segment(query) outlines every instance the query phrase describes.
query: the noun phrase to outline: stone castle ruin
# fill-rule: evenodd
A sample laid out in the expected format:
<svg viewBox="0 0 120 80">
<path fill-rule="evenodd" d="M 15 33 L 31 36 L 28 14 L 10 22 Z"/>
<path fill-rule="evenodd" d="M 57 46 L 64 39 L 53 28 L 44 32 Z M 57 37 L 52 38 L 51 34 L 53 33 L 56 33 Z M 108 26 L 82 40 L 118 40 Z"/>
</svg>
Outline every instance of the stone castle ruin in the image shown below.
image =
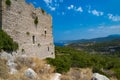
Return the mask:
<svg viewBox="0 0 120 80">
<path fill-rule="evenodd" d="M 15 52 L 20 55 L 34 56 L 42 58 L 46 58 L 49 57 L 53 58 L 55 57 L 54 52 L 54 48 L 52 32 L 52 17 L 49 15 L 43 10 L 39 8 L 40 9 L 36 9 L 30 4 L 28 4 L 24 1 L 26 0 L 9 0 L 11 1 L 11 5 L 7 5 L 6 2 L 6 0 L 2 0 L 2 29 L 10 35 L 13 39 L 15 41 L 19 44 L 19 49 Z"/>
</svg>

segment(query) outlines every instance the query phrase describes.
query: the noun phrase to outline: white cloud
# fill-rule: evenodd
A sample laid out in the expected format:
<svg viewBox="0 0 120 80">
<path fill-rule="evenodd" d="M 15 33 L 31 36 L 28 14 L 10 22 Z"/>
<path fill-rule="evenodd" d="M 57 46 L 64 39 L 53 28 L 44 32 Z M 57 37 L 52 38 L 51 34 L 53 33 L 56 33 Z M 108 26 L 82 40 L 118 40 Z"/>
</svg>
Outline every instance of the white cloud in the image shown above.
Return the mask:
<svg viewBox="0 0 120 80">
<path fill-rule="evenodd" d="M 92 32 L 96 30 L 93 29 L 89 29 L 88 31 Z"/>
<path fill-rule="evenodd" d="M 78 9 L 76 9 L 76 11 L 83 12 L 83 11 L 82 7 L 78 7 Z"/>
<path fill-rule="evenodd" d="M 88 12 L 91 13 L 94 15 L 99 16 L 101 16 L 105 13 L 95 10 L 90 11 Z"/>
<path fill-rule="evenodd" d="M 87 7 L 88 9 L 88 13 L 91 13 L 91 6 L 89 4 Z"/>
<path fill-rule="evenodd" d="M 79 12 L 83 12 L 83 11 L 82 7 L 75 8 L 77 7 L 73 5 L 71 5 L 67 7 L 69 11 L 70 10 L 73 10 Z"/>
<path fill-rule="evenodd" d="M 111 26 L 110 29 L 119 29 L 120 31 L 120 26 Z"/>
<path fill-rule="evenodd" d="M 120 21 L 120 16 L 116 15 L 115 17 L 113 14 L 108 14 L 108 18 L 113 21 Z"/>
<path fill-rule="evenodd" d="M 69 7 L 68 5 L 68 10 L 75 8 L 74 7 L 74 5 L 70 5 Z"/>
<path fill-rule="evenodd" d="M 103 16 L 104 14 L 104 12 L 100 11 L 98 11 L 95 9 L 92 10 L 90 5 L 86 7 L 88 7 L 88 13 L 92 14 L 96 16 Z"/>
<path fill-rule="evenodd" d="M 44 1 L 47 5 L 52 4 L 52 0 L 44 0 Z"/>
<path fill-rule="evenodd" d="M 96 34 L 102 34 L 100 33 L 105 34 L 120 34 L 120 25 L 113 25 L 109 26 L 99 26 L 93 29 L 94 28 L 88 29 L 88 31 L 93 33 Z"/>
<path fill-rule="evenodd" d="M 49 7 L 51 11 L 55 11 L 57 9 L 55 7 L 49 6 Z"/>
<path fill-rule="evenodd" d="M 48 8 L 52 11 L 55 11 L 56 9 L 57 8 L 52 6 L 53 4 L 53 0 L 45 0 L 43 1 L 47 4 Z"/>
<path fill-rule="evenodd" d="M 60 7 L 60 3 L 63 3 L 64 0 L 43 0 L 46 4 L 48 8 L 52 11 L 54 11 L 58 8 Z"/>
</svg>

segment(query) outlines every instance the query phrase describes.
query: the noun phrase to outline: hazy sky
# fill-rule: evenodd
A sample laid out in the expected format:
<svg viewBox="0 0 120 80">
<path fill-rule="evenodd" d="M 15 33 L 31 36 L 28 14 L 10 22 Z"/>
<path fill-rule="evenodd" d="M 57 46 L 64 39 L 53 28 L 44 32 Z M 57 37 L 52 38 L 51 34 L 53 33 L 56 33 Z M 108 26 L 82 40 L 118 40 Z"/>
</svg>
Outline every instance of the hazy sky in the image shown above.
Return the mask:
<svg viewBox="0 0 120 80">
<path fill-rule="evenodd" d="M 52 15 L 53 19 L 53 31 L 54 39 L 55 41 L 62 40 L 71 40 L 87 38 L 93 38 L 97 37 L 106 36 L 112 34 L 120 34 L 120 0 L 27 0 L 27 2 L 31 2 L 35 7 L 40 7 L 44 9 L 47 13 Z"/>
</svg>

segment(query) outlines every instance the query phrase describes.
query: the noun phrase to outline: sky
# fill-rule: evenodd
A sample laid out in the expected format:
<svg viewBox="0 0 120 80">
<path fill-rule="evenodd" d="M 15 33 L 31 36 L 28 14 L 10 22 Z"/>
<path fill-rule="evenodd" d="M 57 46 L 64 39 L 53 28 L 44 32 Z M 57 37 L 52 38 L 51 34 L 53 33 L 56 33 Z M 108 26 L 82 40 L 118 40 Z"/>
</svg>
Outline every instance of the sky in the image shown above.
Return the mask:
<svg viewBox="0 0 120 80">
<path fill-rule="evenodd" d="M 120 34 L 120 0 L 27 0 L 28 3 L 31 3 L 35 6 L 33 7 L 39 8 L 39 7 L 43 9 L 49 14 L 51 15 L 53 19 L 52 21 L 53 29 L 53 33 L 54 41 L 66 40 L 70 40 L 87 39 L 101 37 L 107 36 L 113 34 Z"/>
</svg>

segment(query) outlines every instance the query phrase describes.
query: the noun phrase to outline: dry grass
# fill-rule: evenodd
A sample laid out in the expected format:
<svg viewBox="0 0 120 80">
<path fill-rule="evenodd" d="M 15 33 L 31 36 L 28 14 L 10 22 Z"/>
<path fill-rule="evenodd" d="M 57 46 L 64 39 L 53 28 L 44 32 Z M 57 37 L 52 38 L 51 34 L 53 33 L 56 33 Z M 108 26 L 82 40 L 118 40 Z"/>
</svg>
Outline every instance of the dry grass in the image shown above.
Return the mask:
<svg viewBox="0 0 120 80">
<path fill-rule="evenodd" d="M 119 80 L 117 78 L 113 77 L 111 77 L 110 80 Z"/>
<path fill-rule="evenodd" d="M 45 60 L 42 60 L 38 58 L 34 57 L 32 58 L 31 58 L 33 63 L 31 67 L 32 67 L 32 68 L 38 75 L 38 77 L 39 75 L 42 80 L 49 80 L 51 76 L 49 75 L 53 73 L 55 69 L 54 68 L 54 67 L 49 66 L 51 67 L 47 67 L 48 65 Z"/>
<path fill-rule="evenodd" d="M 55 68 L 54 70 L 54 67 L 51 66 L 49 67 L 46 66 L 48 65 L 46 61 L 44 60 L 39 59 L 39 58 L 34 57 L 32 58 L 31 59 L 31 65 L 30 65 L 33 70 L 38 74 L 48 74 L 54 72 Z"/>
<path fill-rule="evenodd" d="M 17 67 L 16 67 L 18 71 L 19 72 L 13 75 L 8 74 L 9 70 L 8 72 L 8 69 L 6 65 L 6 62 L 0 59 L 0 80 L 7 80 L 5 79 L 10 80 L 31 80 L 29 79 L 28 78 L 24 76 L 24 71 L 28 69 L 28 68 L 32 68 L 38 75 L 39 78 L 40 76 L 40 80 L 50 80 L 51 76 L 51 75 L 54 71 L 55 69 L 54 68 L 50 66 L 51 67 L 47 67 L 47 64 L 45 60 L 41 60 L 41 59 L 35 57 L 31 58 L 25 57 L 20 57 L 16 58 L 15 62 L 17 65 Z M 37 80 L 39 79 L 34 79 Z"/>
<path fill-rule="evenodd" d="M 72 80 L 70 76 L 66 75 L 62 75 L 61 80 Z"/>
<path fill-rule="evenodd" d="M 71 68 L 69 72 L 63 75 L 62 74 L 61 80 L 91 80 L 92 74 L 92 69 L 86 68 L 81 68 L 83 69 L 79 68 Z"/>
<path fill-rule="evenodd" d="M 46 62 L 45 61 L 38 58 L 32 57 L 34 58 L 30 58 L 32 59 L 32 65 L 31 66 L 34 71 L 38 73 L 42 73 L 42 72 L 44 69 Z"/>
<path fill-rule="evenodd" d="M 40 79 L 45 80 L 49 80 L 51 76 L 49 75 L 54 72 L 55 69 L 53 67 L 47 68 L 47 64 L 45 60 L 42 60 L 36 57 L 29 58 L 25 57 L 25 58 L 18 57 L 16 60 L 17 65 L 18 63 L 17 70 L 19 70 L 19 72 L 24 73 L 24 72 L 27 68 L 31 68 L 37 73 L 40 78 Z M 22 74 L 16 74 L 20 77 L 19 78 L 23 76 L 24 75 Z M 23 78 L 24 80 L 26 80 L 26 78 L 24 79 L 24 76 Z"/>
<path fill-rule="evenodd" d="M 17 68 L 16 66 L 17 70 L 20 70 L 25 67 L 29 67 L 27 68 L 31 67 L 32 61 L 32 59 L 27 57 L 17 57 L 15 61 L 16 64 L 17 62 Z"/>
<path fill-rule="evenodd" d="M 9 77 L 8 70 L 9 72 L 7 65 L 6 64 L 6 60 L 2 59 L 0 59 L 0 78 L 3 79 L 7 79 L 5 78 Z"/>
</svg>

